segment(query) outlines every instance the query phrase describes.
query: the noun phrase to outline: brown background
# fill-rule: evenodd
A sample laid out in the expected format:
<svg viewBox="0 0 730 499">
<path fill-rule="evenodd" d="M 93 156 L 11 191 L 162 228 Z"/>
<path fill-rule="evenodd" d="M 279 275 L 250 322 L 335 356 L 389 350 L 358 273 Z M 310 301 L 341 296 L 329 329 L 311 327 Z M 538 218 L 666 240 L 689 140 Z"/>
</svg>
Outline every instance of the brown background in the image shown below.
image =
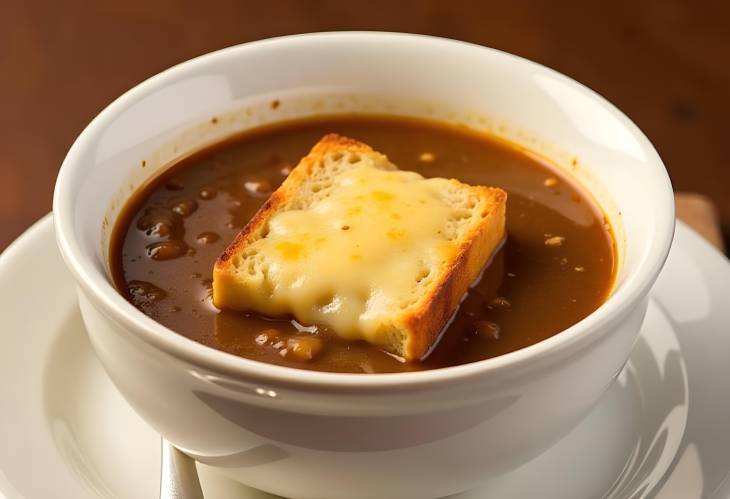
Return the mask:
<svg viewBox="0 0 730 499">
<path fill-rule="evenodd" d="M 703 2 L 672 0 L 629 2 L 587 2 L 455 0 L 435 1 L 235 1 L 173 0 L 149 2 L 124 1 L 45 1 L 0 0 L 0 250 L 51 207 L 53 181 L 61 162 L 72 141 L 95 114 L 126 89 L 173 64 L 216 49 L 246 41 L 292 33 L 330 30 L 363 29 L 416 32 L 455 38 L 498 48 L 538 61 L 583 82 L 614 102 L 648 134 L 666 163 L 676 189 L 705 193 L 716 203 L 726 232 L 730 224 L 730 128 L 730 2 L 724 0 Z"/>
</svg>

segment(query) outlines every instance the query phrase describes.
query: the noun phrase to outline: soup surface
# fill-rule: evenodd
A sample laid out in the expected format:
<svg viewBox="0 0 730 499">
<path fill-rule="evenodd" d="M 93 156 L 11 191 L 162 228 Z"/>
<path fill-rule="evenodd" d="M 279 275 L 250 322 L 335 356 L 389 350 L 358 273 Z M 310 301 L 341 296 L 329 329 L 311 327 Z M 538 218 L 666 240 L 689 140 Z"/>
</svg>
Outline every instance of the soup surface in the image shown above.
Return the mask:
<svg viewBox="0 0 730 499">
<path fill-rule="evenodd" d="M 374 373 L 422 370 L 467 363 L 504 354 L 544 340 L 586 317 L 606 299 L 614 278 L 614 244 L 609 225 L 591 199 L 556 170 L 530 154 L 499 141 L 458 128 L 435 123 L 386 117 L 360 115 L 291 122 L 254 130 L 204 150 L 177 163 L 136 193 L 125 207 L 113 232 L 110 257 L 114 283 L 128 300 L 147 315 L 180 334 L 211 347 L 250 359 L 292 367 L 335 372 Z M 400 169 L 416 171 L 428 177 L 453 177 L 467 183 L 502 187 L 508 193 L 506 242 L 469 293 L 433 351 L 421 362 L 405 363 L 367 343 L 343 341 L 326 328 L 299 324 L 289 318 L 268 318 L 250 314 L 218 311 L 211 303 L 212 268 L 217 257 L 298 162 L 323 135 L 333 132 L 355 138 L 386 154 Z M 280 346 L 291 338 L 302 343 L 298 356 Z"/>
</svg>

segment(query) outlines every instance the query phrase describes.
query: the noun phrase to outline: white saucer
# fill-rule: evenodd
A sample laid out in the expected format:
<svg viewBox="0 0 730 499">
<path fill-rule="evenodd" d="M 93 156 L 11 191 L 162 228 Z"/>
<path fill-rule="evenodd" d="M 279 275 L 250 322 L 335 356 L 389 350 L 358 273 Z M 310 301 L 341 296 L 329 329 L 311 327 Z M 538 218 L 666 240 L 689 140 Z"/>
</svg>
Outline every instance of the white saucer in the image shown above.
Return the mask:
<svg viewBox="0 0 730 499">
<path fill-rule="evenodd" d="M 680 222 L 667 266 L 656 284 L 641 336 L 621 377 L 584 422 L 556 446 L 523 467 L 490 483 L 487 487 L 456 496 L 460 499 L 496 498 L 626 498 L 647 497 L 687 499 L 730 499 L 730 394 L 725 386 L 730 378 L 730 262 Z M 159 480 L 159 438 L 130 408 L 117 392 L 91 351 L 78 311 L 73 284 L 55 248 L 51 217 L 40 220 L 0 256 L 0 297 L 4 326 L 0 332 L 0 495 L 4 499 L 90 498 L 156 498 Z M 232 482 L 210 469 L 199 466 L 207 499 L 272 497 Z"/>
</svg>

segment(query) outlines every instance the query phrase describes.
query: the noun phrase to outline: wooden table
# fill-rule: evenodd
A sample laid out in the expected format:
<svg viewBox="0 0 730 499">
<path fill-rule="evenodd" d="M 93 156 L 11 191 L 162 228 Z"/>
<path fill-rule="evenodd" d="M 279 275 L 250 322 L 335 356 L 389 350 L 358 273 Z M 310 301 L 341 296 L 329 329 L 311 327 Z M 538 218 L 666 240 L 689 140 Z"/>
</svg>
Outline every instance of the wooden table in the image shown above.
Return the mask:
<svg viewBox="0 0 730 499">
<path fill-rule="evenodd" d="M 723 240 L 716 209 L 712 202 L 707 197 L 693 193 L 680 193 L 675 196 L 676 202 L 677 217 L 686 223 L 700 234 L 711 244 L 721 251 L 725 252 L 727 248 Z"/>
<path fill-rule="evenodd" d="M 119 1 L 108 0 L 52 2 L 37 0 L 5 0 L 0 6 L 0 250 L 50 208 L 53 184 L 60 163 L 75 137 L 102 108 L 129 87 L 171 65 L 206 52 L 245 41 L 298 32 L 350 29 L 368 29 L 416 32 L 461 39 L 502 49 L 541 62 L 573 77 L 598 91 L 619 106 L 645 131 L 663 157 L 677 189 L 704 193 L 714 202 L 727 235 L 730 224 L 730 143 L 727 124 L 730 113 L 730 2 L 672 0 L 599 2 L 569 1 L 416 0 L 352 2 L 342 1 L 223 0 L 211 3 L 197 0 Z"/>
</svg>

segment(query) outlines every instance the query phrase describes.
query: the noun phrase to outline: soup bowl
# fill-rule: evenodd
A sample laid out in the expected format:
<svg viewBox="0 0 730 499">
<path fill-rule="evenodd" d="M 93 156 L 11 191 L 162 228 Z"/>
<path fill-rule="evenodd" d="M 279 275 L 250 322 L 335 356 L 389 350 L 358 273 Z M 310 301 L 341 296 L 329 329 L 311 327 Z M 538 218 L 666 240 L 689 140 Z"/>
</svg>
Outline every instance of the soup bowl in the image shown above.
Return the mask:
<svg viewBox="0 0 730 499">
<path fill-rule="evenodd" d="M 381 33 L 325 33 L 278 38 L 232 47 L 183 63 L 138 85 L 103 110 L 78 137 L 65 159 L 56 184 L 53 210 L 58 247 L 77 284 L 81 311 L 93 349 L 118 390 L 145 421 L 184 452 L 236 480 L 271 493 L 300 498 L 430 498 L 456 493 L 517 467 L 549 448 L 581 421 L 621 371 L 637 337 L 647 305 L 647 295 L 667 256 L 674 228 L 673 194 L 665 168 L 649 141 L 627 117 L 593 91 L 543 66 L 499 51 L 456 41 L 413 35 Z M 137 188 L 181 156 L 247 128 L 296 117 L 355 112 L 418 116 L 460 124 L 499 136 L 548 159 L 586 189 L 600 205 L 615 233 L 618 268 L 611 296 L 592 314 L 555 336 L 520 350 L 480 362 L 421 372 L 389 374 L 335 374 L 293 369 L 244 359 L 206 347 L 173 332 L 137 310 L 116 291 L 110 278 L 108 254 L 110 232 L 123 204 Z"/>
</svg>

